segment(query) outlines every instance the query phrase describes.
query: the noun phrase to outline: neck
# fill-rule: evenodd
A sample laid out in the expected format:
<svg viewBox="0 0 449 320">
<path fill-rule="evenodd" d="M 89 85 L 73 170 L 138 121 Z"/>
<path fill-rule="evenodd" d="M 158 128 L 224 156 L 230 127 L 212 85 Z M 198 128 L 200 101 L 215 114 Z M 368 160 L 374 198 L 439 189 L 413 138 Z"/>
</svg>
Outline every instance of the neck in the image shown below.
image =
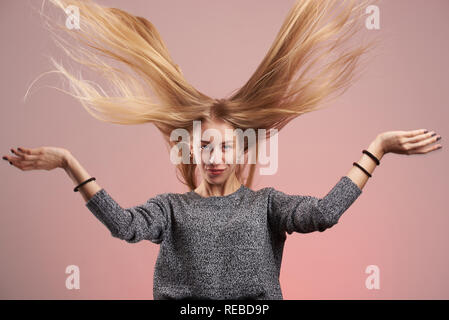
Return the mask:
<svg viewBox="0 0 449 320">
<path fill-rule="evenodd" d="M 204 197 L 215 196 L 224 196 L 232 193 L 238 190 L 242 184 L 236 177 L 234 174 L 228 178 L 223 184 L 210 184 L 205 178 L 198 187 L 194 191 Z"/>
</svg>

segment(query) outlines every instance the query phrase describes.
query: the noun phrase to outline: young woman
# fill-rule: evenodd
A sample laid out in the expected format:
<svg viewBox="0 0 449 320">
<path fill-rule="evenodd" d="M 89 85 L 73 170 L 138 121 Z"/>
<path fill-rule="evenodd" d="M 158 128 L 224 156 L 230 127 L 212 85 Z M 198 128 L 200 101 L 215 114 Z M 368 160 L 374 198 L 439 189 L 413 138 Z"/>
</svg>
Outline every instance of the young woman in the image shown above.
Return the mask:
<svg viewBox="0 0 449 320">
<path fill-rule="evenodd" d="M 158 32 L 149 21 L 114 8 L 106 8 L 89 1 L 55 1 L 63 10 L 72 4 L 79 8 L 81 29 L 67 30 L 78 42 L 70 51 L 71 42 L 59 42 L 75 60 L 98 71 L 110 81 L 115 91 L 112 95 L 91 82 L 78 79 L 56 62 L 56 69 L 71 82 L 74 93 L 88 112 L 99 120 L 123 124 L 153 123 L 160 131 L 169 146 L 177 146 L 179 141 L 169 139 L 174 130 L 182 129 L 189 133 L 189 160 L 176 165 L 190 191 L 183 193 L 164 193 L 151 197 L 144 204 L 124 209 L 91 176 L 70 151 L 64 148 L 48 147 L 11 149 L 15 156 L 4 156 L 12 165 L 22 170 L 31 170 L 63 168 L 85 200 L 87 208 L 110 230 L 111 235 L 131 243 L 147 240 L 160 245 L 154 276 L 154 299 L 283 299 L 279 279 L 283 249 L 287 234 L 323 231 L 337 223 L 339 218 L 360 195 L 365 184 L 385 154 L 392 153 L 411 155 L 428 153 L 442 147 L 432 144 L 442 137 L 424 129 L 408 131 L 391 131 L 380 133 L 367 145 L 360 158 L 323 198 L 301 195 L 288 195 L 269 186 L 256 191 L 251 189 L 256 164 L 251 164 L 245 177 L 249 150 L 258 147 L 259 137 L 252 143 L 235 138 L 226 141 L 211 139 L 203 141 L 194 141 L 194 121 L 201 121 L 201 134 L 212 128 L 222 136 L 226 136 L 226 130 L 264 129 L 271 134 L 270 129 L 280 130 L 295 117 L 317 109 L 324 99 L 347 88 L 355 73 L 358 60 L 372 45 L 343 49 L 346 43 L 360 27 L 367 1 L 357 4 L 353 1 L 296 1 L 268 53 L 248 82 L 228 99 L 213 99 L 193 88 L 184 78 L 178 65 L 173 62 Z M 120 70 L 105 58 L 124 64 Z M 319 62 L 327 59 L 331 62 L 320 67 Z M 245 162 L 240 164 L 236 158 L 244 156 Z M 151 92 L 160 100 L 155 104 Z M 198 171 L 202 180 L 197 181 Z"/>
</svg>

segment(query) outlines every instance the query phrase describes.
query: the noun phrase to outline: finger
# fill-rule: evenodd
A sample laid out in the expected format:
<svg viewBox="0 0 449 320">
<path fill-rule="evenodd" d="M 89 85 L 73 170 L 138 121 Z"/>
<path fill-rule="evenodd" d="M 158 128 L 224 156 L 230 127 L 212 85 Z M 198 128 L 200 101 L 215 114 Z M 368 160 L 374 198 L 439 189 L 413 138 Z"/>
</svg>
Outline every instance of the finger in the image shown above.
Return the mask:
<svg viewBox="0 0 449 320">
<path fill-rule="evenodd" d="M 417 129 L 419 130 L 414 130 L 408 131 L 405 133 L 405 137 L 413 137 L 420 134 L 426 133 L 427 130 L 425 129 Z"/>
<path fill-rule="evenodd" d="M 438 144 L 439 145 L 428 146 L 415 149 L 411 150 L 409 154 L 424 154 L 433 151 L 438 150 L 442 148 L 442 145 Z"/>
<path fill-rule="evenodd" d="M 17 150 L 17 149 L 12 148 L 10 149 L 11 153 L 12 153 L 20 158 L 24 157 L 23 156 L 23 153 Z"/>
<path fill-rule="evenodd" d="M 11 150 L 12 152 L 17 155 L 20 159 L 27 160 L 35 160 L 39 157 L 38 156 L 30 153 L 31 154 L 27 154 L 18 150 L 12 149 Z"/>
<path fill-rule="evenodd" d="M 12 157 L 8 156 L 3 156 L 2 159 L 9 162 L 11 164 L 12 164 L 10 160 Z"/>
<path fill-rule="evenodd" d="M 22 158 L 11 156 L 4 156 L 3 159 L 9 161 L 9 162 L 14 161 L 20 161 L 21 159 Z"/>
<path fill-rule="evenodd" d="M 16 148 L 21 152 L 27 154 L 34 155 L 38 155 L 39 153 L 37 149 L 38 148 L 33 149 L 27 148 L 20 147 Z"/>
<path fill-rule="evenodd" d="M 433 131 L 430 132 L 421 134 L 419 134 L 415 136 L 410 138 L 406 138 L 404 139 L 404 143 L 415 143 L 427 138 L 429 138 L 437 134 Z"/>
<path fill-rule="evenodd" d="M 435 142 L 440 139 L 439 138 L 440 136 L 438 135 L 434 135 L 436 136 L 431 137 L 416 143 L 408 144 L 407 145 L 408 149 L 410 150 L 426 146 L 427 145 Z"/>
<path fill-rule="evenodd" d="M 12 165 L 22 170 L 27 170 L 32 169 L 35 167 L 35 163 L 37 163 L 33 160 L 30 161 L 22 160 L 16 158 L 11 161 Z"/>
</svg>

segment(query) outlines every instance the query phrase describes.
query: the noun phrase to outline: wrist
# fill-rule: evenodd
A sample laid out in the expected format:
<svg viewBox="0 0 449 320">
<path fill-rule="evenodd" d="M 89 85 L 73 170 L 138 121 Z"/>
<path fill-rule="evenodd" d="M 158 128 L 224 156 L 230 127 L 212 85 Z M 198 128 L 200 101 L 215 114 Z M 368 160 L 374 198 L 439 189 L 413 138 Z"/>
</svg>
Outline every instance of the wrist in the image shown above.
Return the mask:
<svg viewBox="0 0 449 320">
<path fill-rule="evenodd" d="M 371 153 L 380 161 L 383 156 L 384 156 L 385 152 L 383 146 L 382 138 L 381 136 L 377 136 L 373 142 L 372 140 L 372 142 L 367 149 L 367 151 L 369 151 Z"/>
<path fill-rule="evenodd" d="M 63 155 L 61 163 L 61 168 L 65 170 L 66 172 L 70 167 L 70 165 L 72 161 L 73 157 L 70 151 L 66 150 Z"/>
</svg>

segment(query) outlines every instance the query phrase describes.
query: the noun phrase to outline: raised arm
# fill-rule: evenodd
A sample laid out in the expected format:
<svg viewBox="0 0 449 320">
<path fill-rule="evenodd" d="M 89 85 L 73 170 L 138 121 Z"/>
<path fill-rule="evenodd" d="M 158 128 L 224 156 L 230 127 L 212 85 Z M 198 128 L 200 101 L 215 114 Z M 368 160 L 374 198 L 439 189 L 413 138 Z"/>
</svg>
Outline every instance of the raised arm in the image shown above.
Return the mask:
<svg viewBox="0 0 449 320">
<path fill-rule="evenodd" d="M 74 156 L 67 150 L 66 150 L 63 157 L 62 166 L 61 166 L 72 180 L 75 186 L 76 186 L 90 178 L 91 176 L 84 168 Z M 96 181 L 97 180 L 93 180 L 79 187 L 78 191 L 86 202 L 93 197 L 96 193 L 102 189 Z"/>
<path fill-rule="evenodd" d="M 169 206 L 166 194 L 160 195 L 150 199 L 143 204 L 129 208 L 124 209 L 108 194 L 106 190 L 100 187 L 94 180 L 78 188 L 86 202 L 86 206 L 109 230 L 112 236 L 126 241 L 130 243 L 135 243 L 145 239 L 157 244 L 161 243 L 163 239 L 164 231 L 167 227 L 169 217 L 167 213 Z M 72 154 L 68 152 L 64 159 L 64 169 L 76 185 L 91 177 Z"/>
<path fill-rule="evenodd" d="M 168 203 L 166 198 L 167 194 L 160 194 L 148 200 L 143 204 L 124 209 L 109 195 L 105 189 L 101 189 L 86 203 L 86 207 L 108 228 L 112 236 L 126 241 L 130 243 L 135 243 L 144 240 L 148 240 L 159 245 L 162 241 L 166 230 L 169 225 Z"/>
<path fill-rule="evenodd" d="M 289 195 L 269 187 L 268 207 L 269 219 L 275 231 L 285 238 L 285 231 L 289 234 L 293 232 L 306 233 L 316 231 L 322 232 L 336 224 L 340 217 L 359 196 L 369 177 L 367 173 L 372 174 L 378 164 L 371 157 L 364 153 L 357 162 L 366 172 L 355 165 L 352 166 L 347 175 L 342 177 L 324 198 L 320 198 L 311 196 Z M 442 148 L 442 144 L 430 145 L 442 138 L 434 132 L 422 129 L 408 131 L 390 131 L 379 134 L 366 149 L 380 161 L 386 153 L 393 153 L 409 155 L 416 154 L 425 154 Z"/>
<path fill-rule="evenodd" d="M 424 154 L 441 149 L 442 145 L 440 144 L 430 145 L 440 140 L 441 136 L 437 135 L 435 131 L 431 131 L 424 129 L 417 129 L 419 130 L 401 131 L 389 131 L 378 134 L 366 150 L 370 152 L 380 161 L 385 154 L 392 153 L 407 155 L 420 154 Z M 353 181 L 362 189 L 366 183 L 369 177 L 366 173 L 356 166 L 352 166 L 347 175 Z M 363 153 L 361 157 L 357 163 L 363 167 L 369 174 L 372 174 L 377 165 L 369 156 Z"/>
<path fill-rule="evenodd" d="M 308 233 L 316 231 L 322 232 L 337 223 L 340 217 L 358 197 L 363 192 L 349 177 L 343 176 L 324 198 L 320 198 L 308 195 L 290 195 L 273 188 L 269 188 L 268 209 L 270 223 L 275 231 L 283 237 L 285 237 L 285 231 L 289 234 L 294 232 L 303 233 Z"/>
<path fill-rule="evenodd" d="M 79 188 L 79 192 L 83 197 L 86 202 L 87 207 L 110 231 L 112 236 L 134 243 L 144 239 L 158 244 L 162 242 L 165 230 L 169 225 L 170 214 L 169 216 L 170 204 L 168 198 L 168 194 L 160 194 L 141 205 L 125 209 L 120 206 L 109 194 L 94 181 L 90 181 Z M 11 152 L 18 157 L 7 156 L 3 156 L 3 159 L 10 162 L 13 166 L 18 168 L 23 171 L 36 170 L 52 170 L 58 168 L 63 168 L 76 186 L 85 181 L 91 177 L 78 161 L 67 149 L 52 147 L 40 147 L 35 149 L 27 148 L 23 148 L 11 149 Z"/>
</svg>

